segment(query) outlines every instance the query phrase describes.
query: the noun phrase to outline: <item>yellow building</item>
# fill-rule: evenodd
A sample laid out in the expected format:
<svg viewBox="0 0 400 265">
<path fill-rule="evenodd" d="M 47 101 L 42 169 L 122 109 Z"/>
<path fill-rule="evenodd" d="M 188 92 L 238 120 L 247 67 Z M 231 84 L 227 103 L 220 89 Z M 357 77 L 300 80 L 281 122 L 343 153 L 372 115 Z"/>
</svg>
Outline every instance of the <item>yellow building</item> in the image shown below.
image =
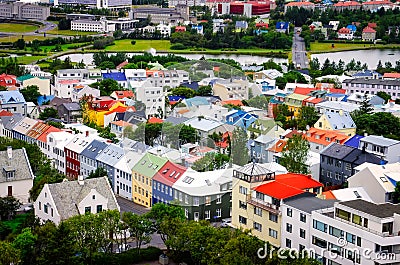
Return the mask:
<svg viewBox="0 0 400 265">
<path fill-rule="evenodd" d="M 301 196 L 308 192 L 318 195 L 322 193 L 322 184 L 306 175 L 289 173 L 275 176 L 274 172 L 267 169 L 258 164 L 252 163 L 234 171 L 233 179 L 232 200 L 232 223 L 236 228 L 249 229 L 253 235 L 264 241 L 268 242 L 277 247 L 280 247 L 281 237 L 281 223 L 282 215 L 280 206 L 284 200 L 296 196 Z"/>
<path fill-rule="evenodd" d="M 150 153 L 148 153 L 142 157 L 142 158 L 132 169 L 132 198 L 134 202 L 140 205 L 147 207 L 151 207 L 152 203 L 152 179 L 157 172 L 161 169 L 168 160 L 165 158 L 154 155 Z"/>
<path fill-rule="evenodd" d="M 328 112 L 324 113 L 314 125 L 315 128 L 325 130 L 337 131 L 349 136 L 354 136 L 356 133 L 356 126 L 350 114 L 350 113 L 341 110 L 339 113 L 333 112 Z"/>
<path fill-rule="evenodd" d="M 51 94 L 50 87 L 50 79 L 32 76 L 33 75 L 28 74 L 28 75 L 21 76 L 17 78 L 17 82 L 22 86 L 22 89 L 26 88 L 26 87 L 34 85 L 38 87 L 38 90 L 41 95 L 49 95 Z"/>
<path fill-rule="evenodd" d="M 104 127 L 105 121 L 104 122 L 105 116 L 105 115 L 109 114 L 118 110 L 118 112 L 123 112 L 127 110 L 128 108 L 125 104 L 119 101 L 111 100 L 97 100 L 95 101 L 86 103 L 86 106 L 82 108 L 82 110 L 83 120 L 89 122 L 94 122 L 97 126 L 102 127 Z"/>
<path fill-rule="evenodd" d="M 299 116 L 301 107 L 303 106 L 303 101 L 308 98 L 310 97 L 308 96 L 303 95 L 299 94 L 293 93 L 285 97 L 285 103 L 288 107 L 289 111 L 293 112 L 293 117 L 296 118 Z"/>
</svg>

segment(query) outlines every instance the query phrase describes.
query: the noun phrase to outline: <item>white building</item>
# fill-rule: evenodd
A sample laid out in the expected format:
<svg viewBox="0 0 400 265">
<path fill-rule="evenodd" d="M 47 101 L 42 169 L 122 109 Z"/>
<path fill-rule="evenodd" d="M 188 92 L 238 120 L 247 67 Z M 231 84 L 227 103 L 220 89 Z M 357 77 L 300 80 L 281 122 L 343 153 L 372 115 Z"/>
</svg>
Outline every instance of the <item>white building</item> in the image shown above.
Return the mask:
<svg viewBox="0 0 400 265">
<path fill-rule="evenodd" d="M 53 132 L 48 134 L 47 137 L 47 150 L 45 153 L 52 163 L 53 167 L 63 174 L 66 174 L 66 160 L 65 155 L 64 148 L 74 137 L 74 135 L 70 133 L 63 131 L 59 132 Z"/>
<path fill-rule="evenodd" d="M 120 9 L 131 8 L 132 4 L 133 3 L 129 0 L 85 0 L 84 2 L 77 0 L 54 0 L 54 6 L 63 5 L 83 5 L 87 6 L 91 8 L 95 8 L 102 9 L 102 8 L 109 9 Z"/>
<path fill-rule="evenodd" d="M 115 23 L 109 23 L 107 20 L 103 19 L 97 21 L 89 19 L 86 19 L 82 20 L 72 20 L 71 23 L 71 30 L 76 31 L 84 31 L 106 33 L 115 31 Z"/>
<path fill-rule="evenodd" d="M 338 113 L 342 110 L 349 113 L 353 112 L 355 110 L 359 109 L 359 105 L 351 103 L 340 101 L 326 101 L 318 103 L 315 106 L 319 113 L 323 114 L 324 113 L 333 112 Z"/>
<path fill-rule="evenodd" d="M 143 102 L 146 106 L 145 114 L 148 116 L 154 115 L 159 113 L 159 109 L 160 110 L 164 113 L 165 113 L 165 96 L 163 87 L 159 86 L 153 86 L 150 82 L 149 80 L 144 83 L 142 87 L 137 88 L 135 92 L 137 100 Z"/>
<path fill-rule="evenodd" d="M 53 222 L 57 225 L 62 221 L 74 216 L 87 213 L 98 213 L 104 210 L 121 210 L 107 178 L 105 177 L 91 179 L 74 181 L 67 181 L 59 183 L 49 184 L 45 184 L 37 199 L 34 204 L 35 214 L 42 222 L 49 220 Z"/>
<path fill-rule="evenodd" d="M 169 25 L 164 24 L 160 24 L 156 26 L 156 30 L 159 31 L 163 38 L 164 37 L 169 37 L 171 34 L 171 25 L 167 24 Z"/>
<path fill-rule="evenodd" d="M 95 88 L 93 88 L 87 85 L 77 85 L 79 86 L 75 86 L 71 93 L 71 97 L 72 102 L 79 102 L 79 101 L 84 95 L 87 96 L 93 96 L 93 98 L 101 97 L 100 96 L 100 90 Z"/>
<path fill-rule="evenodd" d="M 382 136 L 370 135 L 361 139 L 359 143 L 359 149 L 364 149 L 368 152 L 376 155 L 385 161 L 389 163 L 393 163 L 400 162 L 400 141 L 387 138 Z"/>
<path fill-rule="evenodd" d="M 72 92 L 79 84 L 80 86 L 80 81 L 76 79 L 67 79 L 65 80 L 60 80 L 56 83 L 55 84 L 52 94 L 57 97 L 62 98 L 72 98 Z"/>
</svg>

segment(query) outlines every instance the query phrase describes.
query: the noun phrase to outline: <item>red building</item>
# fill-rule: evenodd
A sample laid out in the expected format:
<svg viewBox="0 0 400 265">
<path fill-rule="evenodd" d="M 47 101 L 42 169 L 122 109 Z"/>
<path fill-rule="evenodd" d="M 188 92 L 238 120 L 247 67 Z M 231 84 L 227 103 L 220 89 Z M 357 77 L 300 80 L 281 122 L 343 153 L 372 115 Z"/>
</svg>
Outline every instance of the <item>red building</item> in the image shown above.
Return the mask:
<svg viewBox="0 0 400 265">
<path fill-rule="evenodd" d="M 270 13 L 272 2 L 268 1 L 255 1 L 241 2 L 236 2 L 224 3 L 219 3 L 218 6 L 218 13 L 223 14 L 227 13 L 231 14 L 240 15 L 246 15 L 250 13 L 253 16 L 266 14 Z M 224 8 L 223 9 L 223 5 L 229 5 L 229 11 Z"/>
<path fill-rule="evenodd" d="M 80 154 L 93 140 L 93 139 L 89 137 L 82 134 L 78 134 L 64 147 L 66 167 L 66 175 L 68 179 L 72 180 L 76 180 L 78 177 L 80 173 Z"/>
<path fill-rule="evenodd" d="M 0 86 L 6 87 L 11 86 L 15 86 L 16 84 L 16 76 L 12 75 L 8 75 L 4 73 L 0 75 Z"/>
</svg>

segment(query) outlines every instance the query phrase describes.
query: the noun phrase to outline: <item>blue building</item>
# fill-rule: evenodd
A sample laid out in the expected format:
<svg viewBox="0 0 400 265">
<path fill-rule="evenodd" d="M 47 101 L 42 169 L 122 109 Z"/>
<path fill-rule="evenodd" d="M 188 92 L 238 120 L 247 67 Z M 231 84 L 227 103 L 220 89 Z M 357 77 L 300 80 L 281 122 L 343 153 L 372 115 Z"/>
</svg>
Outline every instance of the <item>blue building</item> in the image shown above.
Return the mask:
<svg viewBox="0 0 400 265">
<path fill-rule="evenodd" d="M 110 180 L 111 180 L 111 184 L 114 191 L 115 177 L 115 172 L 114 168 L 117 163 L 121 159 L 125 152 L 123 148 L 119 146 L 114 144 L 111 144 L 102 151 L 96 158 L 97 163 L 97 167 L 103 167 L 107 172 L 107 174 Z"/>
<path fill-rule="evenodd" d="M 85 178 L 89 176 L 90 173 L 95 171 L 97 168 L 97 163 L 96 159 L 109 144 L 106 143 L 98 140 L 93 140 L 81 153 L 79 158 L 80 160 L 80 175 L 84 176 Z"/>
<path fill-rule="evenodd" d="M 276 23 L 276 31 L 279 32 L 284 33 L 289 32 L 289 22 L 286 22 L 280 21 Z"/>
<path fill-rule="evenodd" d="M 231 125 L 237 126 L 246 129 L 253 123 L 258 119 L 258 116 L 241 110 L 233 110 L 229 112 L 228 112 L 225 117 L 226 117 L 225 123 Z"/>
<path fill-rule="evenodd" d="M 153 183 L 152 190 L 152 206 L 156 203 L 169 203 L 174 200 L 174 193 L 173 184 L 186 172 L 187 168 L 177 164 L 167 161 L 160 169 L 152 179 Z"/>
<path fill-rule="evenodd" d="M 355 25 L 350 24 L 345 27 L 354 33 L 355 31 L 356 33 L 357 27 Z"/>
</svg>

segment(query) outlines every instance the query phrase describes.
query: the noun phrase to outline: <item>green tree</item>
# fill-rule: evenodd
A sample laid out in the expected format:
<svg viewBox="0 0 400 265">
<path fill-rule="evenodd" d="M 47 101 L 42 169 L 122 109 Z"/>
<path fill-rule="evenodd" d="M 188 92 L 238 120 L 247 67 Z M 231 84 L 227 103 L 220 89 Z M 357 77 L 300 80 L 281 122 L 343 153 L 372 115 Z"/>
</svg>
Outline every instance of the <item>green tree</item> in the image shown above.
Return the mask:
<svg viewBox="0 0 400 265">
<path fill-rule="evenodd" d="M 21 93 L 24 97 L 25 101 L 29 102 L 33 102 L 33 103 L 37 104 L 37 98 L 42 95 L 40 94 L 38 86 L 34 85 L 30 85 L 32 86 L 28 86 L 25 88 L 20 90 Z"/>
<path fill-rule="evenodd" d="M 396 184 L 395 190 L 393 194 L 393 203 L 398 204 L 396 203 L 400 203 L 400 182 L 399 180 Z"/>
<path fill-rule="evenodd" d="M 385 100 L 385 104 L 386 103 L 391 99 L 391 95 L 390 95 L 387 93 L 383 91 L 378 91 L 377 93 L 377 97 L 378 96 Z"/>
<path fill-rule="evenodd" d="M 99 66 L 99 68 L 103 70 L 110 69 L 115 69 L 115 64 L 113 62 L 109 61 L 103 61 Z"/>
<path fill-rule="evenodd" d="M 283 150 L 282 155 L 279 161 L 281 165 L 285 167 L 290 172 L 297 173 L 308 174 L 308 166 L 306 165 L 307 157 L 309 149 L 309 144 L 307 140 L 302 137 L 304 136 L 299 135 L 295 135 L 290 139 L 289 139 Z"/>
<path fill-rule="evenodd" d="M 268 110 L 268 104 L 271 97 L 267 97 L 263 95 L 258 95 L 260 96 L 256 96 L 246 101 L 248 105 L 248 106 L 265 110 Z"/>
<path fill-rule="evenodd" d="M 266 69 L 275 69 L 279 71 L 280 72 L 282 72 L 283 71 L 281 66 L 273 61 L 272 59 L 268 60 L 267 62 L 263 63 L 263 68 Z"/>
<path fill-rule="evenodd" d="M 47 107 L 49 108 L 45 108 L 39 115 L 39 119 L 44 120 L 44 121 L 48 119 L 49 118 L 59 118 L 58 113 L 59 112 L 55 109 L 51 107 Z"/>
<path fill-rule="evenodd" d="M 141 246 L 150 242 L 151 240 L 151 235 L 154 231 L 154 227 L 152 222 L 150 220 L 146 215 L 138 215 L 131 212 L 125 212 L 123 215 L 122 219 L 125 224 L 127 224 L 131 237 L 135 240 L 136 244 L 136 248 L 139 253 L 140 253 Z"/>
<path fill-rule="evenodd" d="M 21 234 L 20 234 L 14 239 L 13 243 L 13 247 L 18 250 L 21 254 L 22 265 L 23 264 L 32 264 L 32 263 L 34 248 L 37 238 L 37 236 L 33 235 L 33 234 L 30 228 L 24 228 Z"/>
<path fill-rule="evenodd" d="M 193 169 L 200 172 L 209 171 L 211 171 L 225 168 L 228 164 L 230 159 L 228 155 L 224 154 L 216 153 L 207 153 L 207 154 L 193 163 L 192 168 Z"/>
<path fill-rule="evenodd" d="M 236 165 L 242 166 L 248 163 L 250 159 L 248 151 L 247 146 L 248 137 L 246 131 L 242 128 L 239 127 L 235 128 L 232 134 L 231 141 L 230 152 L 231 158 L 231 162 Z"/>
<path fill-rule="evenodd" d="M 170 91 L 170 95 L 179 96 L 181 96 L 185 98 L 191 98 L 197 95 L 196 91 L 193 90 L 193 89 L 185 87 L 176 87 L 178 88 L 174 88 Z"/>
<path fill-rule="evenodd" d="M 113 92 L 119 90 L 124 90 L 118 83 L 118 82 L 112 79 L 103 79 L 102 81 L 98 82 L 96 82 L 90 85 L 92 87 L 100 90 L 101 97 L 102 96 L 108 96 Z"/>
<path fill-rule="evenodd" d="M 15 41 L 13 45 L 16 49 L 20 50 L 22 50 L 26 47 L 26 43 L 25 40 L 21 38 L 22 39 L 18 39 L 16 42 Z"/>
<path fill-rule="evenodd" d="M 0 259 L 0 263 L 1 265 L 18 264 L 21 260 L 21 253 L 18 249 L 13 246 L 13 244 L 6 241 L 0 241 L 0 254 L 1 252 Z"/>
<path fill-rule="evenodd" d="M 314 107 L 307 106 L 303 106 L 300 108 L 300 112 L 298 118 L 297 116 L 298 124 L 298 129 L 301 130 L 305 130 L 307 129 L 307 125 L 310 127 L 312 127 L 319 118 L 320 115 L 319 114 Z"/>
<path fill-rule="evenodd" d="M 19 200 L 11 196 L 6 196 L 8 197 L 0 197 L 0 220 L 5 221 L 3 220 L 8 220 L 14 218 L 15 215 L 21 204 Z"/>
<path fill-rule="evenodd" d="M 213 93 L 212 87 L 209 85 L 205 86 L 199 86 L 198 91 L 197 89 L 197 94 L 200 96 L 211 96 Z"/>
<path fill-rule="evenodd" d="M 88 179 L 104 177 L 106 177 L 104 176 L 108 177 L 108 174 L 106 170 L 102 167 L 97 167 L 95 171 L 90 172 L 90 173 L 87 178 Z"/>
</svg>

